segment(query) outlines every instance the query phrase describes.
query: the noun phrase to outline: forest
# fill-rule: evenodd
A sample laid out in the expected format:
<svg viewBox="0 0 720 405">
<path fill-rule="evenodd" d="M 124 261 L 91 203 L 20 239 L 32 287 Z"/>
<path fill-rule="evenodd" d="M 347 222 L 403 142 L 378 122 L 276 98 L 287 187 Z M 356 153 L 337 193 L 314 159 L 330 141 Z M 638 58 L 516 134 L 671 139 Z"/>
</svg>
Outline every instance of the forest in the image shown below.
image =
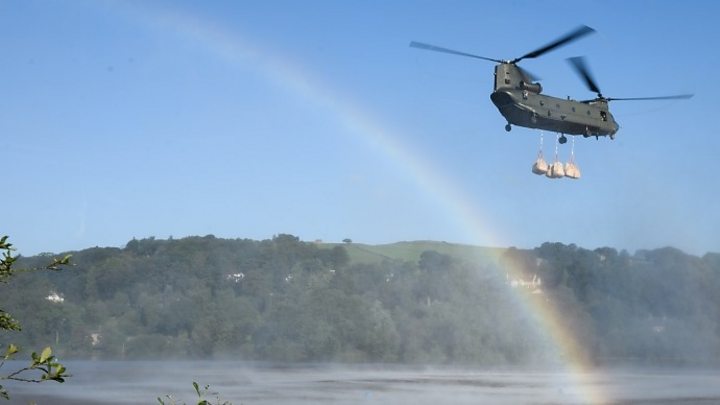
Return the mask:
<svg viewBox="0 0 720 405">
<path fill-rule="evenodd" d="M 596 364 L 719 365 L 720 353 L 720 254 L 710 253 L 698 258 L 673 248 L 637 251 L 633 254 L 611 248 L 588 250 L 571 244 L 547 243 L 533 249 L 504 248 L 496 257 L 441 253 L 442 242 L 411 259 L 386 256 L 373 261 L 354 258 L 354 243 L 332 244 L 305 242 L 292 235 L 281 234 L 267 240 L 222 239 L 215 236 L 132 240 L 123 248 L 93 248 L 71 252 L 73 265 L 58 272 L 35 271 L 19 272 L 10 284 L 0 285 L 3 308 L 22 321 L 22 332 L 2 331 L 0 342 L 13 342 L 23 347 L 50 347 L 64 359 L 227 359 L 249 361 L 502 365 L 537 364 L 552 361 L 552 345 L 527 307 L 534 301 L 517 302 L 525 295 L 550 302 Z M 50 254 L 18 259 L 17 268 L 42 267 Z"/>
</svg>

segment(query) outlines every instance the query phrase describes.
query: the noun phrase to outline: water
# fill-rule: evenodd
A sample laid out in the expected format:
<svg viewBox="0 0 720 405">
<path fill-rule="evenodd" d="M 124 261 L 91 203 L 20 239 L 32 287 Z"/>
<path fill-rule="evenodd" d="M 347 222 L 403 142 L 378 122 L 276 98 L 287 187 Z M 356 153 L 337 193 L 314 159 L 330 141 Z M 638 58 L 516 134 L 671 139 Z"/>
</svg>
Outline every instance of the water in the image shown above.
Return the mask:
<svg viewBox="0 0 720 405">
<path fill-rule="evenodd" d="M 211 385 L 210 392 L 219 392 L 219 399 L 230 401 L 234 404 L 411 404 L 415 405 L 444 403 L 461 404 L 577 404 L 592 403 L 625 404 L 720 404 L 720 374 L 719 370 L 607 369 L 578 375 L 561 372 L 516 369 L 488 370 L 471 369 L 350 366 L 273 366 L 226 362 L 128 361 L 77 361 L 66 363 L 73 376 L 65 383 L 22 384 L 18 383 L 6 384 L 12 396 L 11 404 L 28 404 L 30 400 L 38 404 L 157 404 L 156 398 L 171 394 L 178 404 L 198 402 L 191 381 Z M 209 394 L 208 399 L 215 403 L 217 397 Z"/>
</svg>

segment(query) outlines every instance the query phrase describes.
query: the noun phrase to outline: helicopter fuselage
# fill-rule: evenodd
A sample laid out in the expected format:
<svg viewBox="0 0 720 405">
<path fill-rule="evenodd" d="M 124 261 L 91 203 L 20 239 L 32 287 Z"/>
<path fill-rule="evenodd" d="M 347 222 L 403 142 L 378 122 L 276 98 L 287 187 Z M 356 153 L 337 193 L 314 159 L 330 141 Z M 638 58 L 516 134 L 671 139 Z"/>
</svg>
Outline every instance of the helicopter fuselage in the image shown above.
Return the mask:
<svg viewBox="0 0 720 405">
<path fill-rule="evenodd" d="M 605 100 L 579 101 L 554 97 L 541 94 L 542 86 L 538 83 L 534 83 L 515 65 L 511 63 L 501 63 L 496 65 L 494 90 L 490 97 L 500 112 L 510 124 L 572 135 L 595 136 L 613 136 L 618 131 L 619 126 L 608 109 L 608 104 Z"/>
</svg>

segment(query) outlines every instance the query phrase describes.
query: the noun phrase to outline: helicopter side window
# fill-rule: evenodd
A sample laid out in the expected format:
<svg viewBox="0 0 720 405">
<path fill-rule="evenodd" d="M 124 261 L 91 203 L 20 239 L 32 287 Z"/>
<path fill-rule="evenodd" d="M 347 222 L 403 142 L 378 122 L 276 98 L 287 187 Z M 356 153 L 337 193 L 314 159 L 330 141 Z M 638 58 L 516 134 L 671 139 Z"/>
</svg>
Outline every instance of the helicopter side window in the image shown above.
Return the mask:
<svg viewBox="0 0 720 405">
<path fill-rule="evenodd" d="M 505 84 L 508 84 L 508 86 L 511 82 L 509 78 L 505 78 L 504 80 Z"/>
<path fill-rule="evenodd" d="M 590 114 L 591 116 L 591 113 L 589 109 L 587 112 L 588 117 Z"/>
<path fill-rule="evenodd" d="M 576 109 L 573 105 L 572 110 L 574 112 L 576 112 Z"/>
<path fill-rule="evenodd" d="M 607 113 L 605 111 L 601 111 L 600 114 L 602 121 L 607 121 Z"/>
</svg>

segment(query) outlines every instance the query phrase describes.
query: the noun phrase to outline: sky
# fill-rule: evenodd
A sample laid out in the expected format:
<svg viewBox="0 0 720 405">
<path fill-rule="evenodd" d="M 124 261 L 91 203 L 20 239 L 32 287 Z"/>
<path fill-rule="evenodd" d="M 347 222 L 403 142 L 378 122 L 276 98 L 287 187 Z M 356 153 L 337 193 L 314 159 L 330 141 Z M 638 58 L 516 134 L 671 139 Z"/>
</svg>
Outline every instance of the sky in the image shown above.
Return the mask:
<svg viewBox="0 0 720 405">
<path fill-rule="evenodd" d="M 716 176 L 720 170 L 718 125 L 713 122 L 718 109 L 720 54 L 713 44 L 720 35 L 716 18 L 720 5 L 712 1 L 514 1 L 500 2 L 454 1 L 59 1 L 7 0 L 0 2 L 0 135 L 4 150 L 0 234 L 7 234 L 21 255 L 76 250 L 96 246 L 123 246 L 133 238 L 162 238 L 212 234 L 218 237 L 265 239 L 284 232 L 304 239 L 337 242 L 346 238 L 372 244 L 414 240 L 433 240 L 489 246 L 532 248 L 544 242 L 574 243 L 589 249 L 607 246 L 632 251 L 673 246 L 695 255 L 720 250 L 720 190 Z M 568 57 L 584 55 L 605 97 L 635 97 L 695 93 L 690 101 L 612 102 L 611 111 L 621 128 L 615 140 L 576 138 L 574 153 L 583 178 L 553 180 L 530 173 L 540 146 L 541 132 L 518 127 L 506 134 L 505 121 L 490 100 L 494 63 L 410 48 L 410 41 L 426 42 L 492 58 L 511 59 L 538 48 L 582 24 L 595 28 L 595 34 L 520 65 L 541 77 L 545 94 L 579 99 L 594 98 L 566 63 Z M 543 152 L 553 161 L 556 134 L 543 133 Z M 568 161 L 572 142 L 559 147 L 559 160 Z"/>
</svg>

